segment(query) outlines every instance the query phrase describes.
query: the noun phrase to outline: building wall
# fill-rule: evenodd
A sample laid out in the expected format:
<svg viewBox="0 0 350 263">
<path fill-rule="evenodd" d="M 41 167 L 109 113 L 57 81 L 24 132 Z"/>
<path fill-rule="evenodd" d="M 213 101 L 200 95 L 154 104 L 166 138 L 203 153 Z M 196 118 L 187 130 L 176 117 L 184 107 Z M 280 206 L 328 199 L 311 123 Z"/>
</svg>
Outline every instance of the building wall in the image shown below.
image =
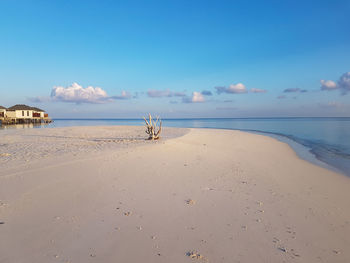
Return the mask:
<svg viewBox="0 0 350 263">
<path fill-rule="evenodd" d="M 14 111 L 6 111 L 6 116 L 10 118 L 16 118 L 16 112 Z"/>
<path fill-rule="evenodd" d="M 6 116 L 10 118 L 28 119 L 30 118 L 30 119 L 34 118 L 33 115 L 34 112 L 40 114 L 40 117 L 35 117 L 38 118 L 44 118 L 45 116 L 45 112 L 41 112 L 30 110 L 23 110 L 25 111 L 19 110 L 13 111 L 9 111 L 5 109 L 0 109 L 0 118 L 1 116 L 1 112 L 4 112 L 4 116 Z M 24 117 L 23 115 L 24 112 Z"/>
<path fill-rule="evenodd" d="M 31 110 L 16 110 L 16 118 L 32 118 L 33 116 L 33 111 Z"/>
</svg>

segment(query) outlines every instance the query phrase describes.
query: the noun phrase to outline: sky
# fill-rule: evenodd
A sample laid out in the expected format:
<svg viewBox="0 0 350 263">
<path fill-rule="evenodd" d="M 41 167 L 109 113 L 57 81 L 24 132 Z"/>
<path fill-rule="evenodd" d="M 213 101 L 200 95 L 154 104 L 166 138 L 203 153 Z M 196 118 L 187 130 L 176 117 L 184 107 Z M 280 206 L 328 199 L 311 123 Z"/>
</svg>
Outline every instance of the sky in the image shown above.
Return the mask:
<svg viewBox="0 0 350 263">
<path fill-rule="evenodd" d="M 7 107 L 17 104 L 26 104 L 45 109 L 53 118 L 139 118 L 150 112 L 164 118 L 251 117 L 350 117 L 350 0 L 310 1 L 247 1 L 198 1 L 194 0 L 160 1 L 72 1 L 0 0 L 0 105 Z"/>
</svg>

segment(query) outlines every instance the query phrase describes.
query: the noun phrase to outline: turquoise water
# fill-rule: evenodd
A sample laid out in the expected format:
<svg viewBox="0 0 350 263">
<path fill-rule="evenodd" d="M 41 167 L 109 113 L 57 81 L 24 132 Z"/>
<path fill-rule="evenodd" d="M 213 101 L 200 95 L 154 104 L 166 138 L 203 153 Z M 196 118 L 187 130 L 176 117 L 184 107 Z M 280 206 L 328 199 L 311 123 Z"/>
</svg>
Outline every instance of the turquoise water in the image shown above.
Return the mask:
<svg viewBox="0 0 350 263">
<path fill-rule="evenodd" d="M 310 160 L 305 153 L 306 152 L 315 157 L 317 160 L 325 163 L 336 170 L 350 176 L 350 118 L 236 118 L 228 119 L 217 118 L 213 119 L 163 119 L 163 126 L 174 127 L 205 128 L 235 129 L 266 134 L 286 142 L 292 146 L 302 158 Z M 139 119 L 56 119 L 54 122 L 46 126 L 38 126 L 41 127 L 56 127 L 79 126 L 114 125 L 144 125 L 143 120 Z"/>
</svg>

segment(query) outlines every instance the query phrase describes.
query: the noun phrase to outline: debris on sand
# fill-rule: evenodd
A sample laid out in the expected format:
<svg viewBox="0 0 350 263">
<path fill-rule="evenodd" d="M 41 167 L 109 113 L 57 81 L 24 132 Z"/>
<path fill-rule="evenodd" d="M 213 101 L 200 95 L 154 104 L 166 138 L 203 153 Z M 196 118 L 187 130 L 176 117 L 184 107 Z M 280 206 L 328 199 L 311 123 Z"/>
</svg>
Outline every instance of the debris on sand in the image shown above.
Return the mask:
<svg viewBox="0 0 350 263">
<path fill-rule="evenodd" d="M 278 251 L 279 250 L 286 253 L 287 251 L 287 249 L 283 247 L 278 247 Z"/>
<path fill-rule="evenodd" d="M 210 191 L 216 190 L 214 188 L 206 187 L 201 190 Z"/>
<path fill-rule="evenodd" d="M 190 251 L 186 253 L 186 256 L 190 257 L 191 259 L 204 260 L 205 260 L 205 257 L 197 252 L 195 251 Z"/>
<path fill-rule="evenodd" d="M 184 202 L 187 202 L 185 203 L 189 205 L 193 205 L 197 202 L 195 200 L 189 199 Z"/>
<path fill-rule="evenodd" d="M 124 214 L 125 216 L 129 216 L 133 213 L 129 212 L 125 212 Z"/>
</svg>

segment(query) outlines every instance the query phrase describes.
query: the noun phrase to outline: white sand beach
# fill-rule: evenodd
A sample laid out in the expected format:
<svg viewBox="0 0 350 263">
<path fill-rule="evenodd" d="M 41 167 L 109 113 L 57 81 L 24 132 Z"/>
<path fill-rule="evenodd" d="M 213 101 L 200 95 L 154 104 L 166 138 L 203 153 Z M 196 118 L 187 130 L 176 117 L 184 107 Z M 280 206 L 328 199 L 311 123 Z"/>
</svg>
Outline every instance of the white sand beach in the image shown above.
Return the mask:
<svg viewBox="0 0 350 263">
<path fill-rule="evenodd" d="M 265 136 L 230 130 L 165 128 L 163 132 L 164 138 L 158 141 L 145 141 L 144 127 L 113 126 L 109 127 L 81 127 L 11 130 L 0 130 L 0 263 L 97 262 L 123 262 L 270 262 L 350 262 L 350 178 L 316 166 L 298 158 L 294 151 L 286 144 Z"/>
</svg>

